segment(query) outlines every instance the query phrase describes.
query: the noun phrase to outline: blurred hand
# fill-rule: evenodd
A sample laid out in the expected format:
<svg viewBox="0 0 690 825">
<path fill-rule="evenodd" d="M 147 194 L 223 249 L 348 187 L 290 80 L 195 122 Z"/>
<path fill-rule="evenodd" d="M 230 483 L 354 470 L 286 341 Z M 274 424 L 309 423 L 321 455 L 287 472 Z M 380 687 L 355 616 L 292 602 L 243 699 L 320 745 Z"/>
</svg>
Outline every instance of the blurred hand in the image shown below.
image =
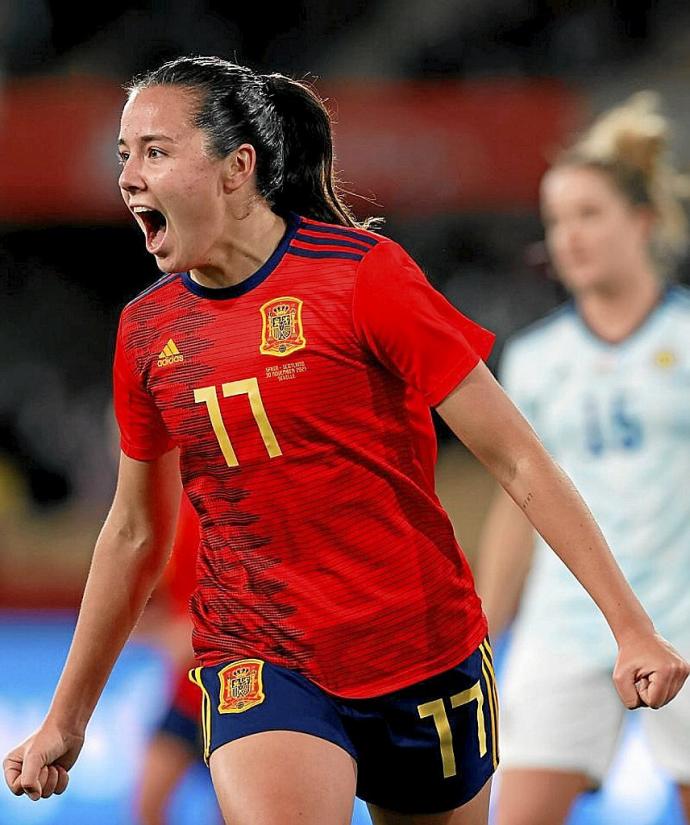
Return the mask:
<svg viewBox="0 0 690 825">
<path fill-rule="evenodd" d="M 614 684 L 625 706 L 630 709 L 646 706 L 657 709 L 668 703 L 681 689 L 690 672 L 690 665 L 664 638 L 655 633 L 646 633 L 627 637 L 619 646 L 619 652 L 613 675 Z"/>
<path fill-rule="evenodd" d="M 13 793 L 18 796 L 25 794 L 34 801 L 50 797 L 53 793 L 60 794 L 66 789 L 69 781 L 68 771 L 76 761 L 84 742 L 84 736 L 63 733 L 56 726 L 45 722 L 36 732 L 16 748 L 8 753 L 3 762 L 4 775 L 8 786 Z"/>
</svg>

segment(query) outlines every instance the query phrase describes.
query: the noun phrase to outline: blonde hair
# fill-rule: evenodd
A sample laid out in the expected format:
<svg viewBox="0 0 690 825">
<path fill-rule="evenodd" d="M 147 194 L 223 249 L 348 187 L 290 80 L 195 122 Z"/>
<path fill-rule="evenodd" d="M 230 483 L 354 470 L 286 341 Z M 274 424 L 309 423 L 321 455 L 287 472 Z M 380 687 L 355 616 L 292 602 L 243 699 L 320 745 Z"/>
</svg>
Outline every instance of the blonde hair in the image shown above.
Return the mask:
<svg viewBox="0 0 690 825">
<path fill-rule="evenodd" d="M 619 190 L 632 204 L 651 208 L 658 217 L 652 242 L 653 255 L 660 267 L 667 268 L 686 251 L 688 244 L 688 229 L 686 215 L 680 200 L 690 195 L 690 181 L 674 169 L 668 157 L 670 126 L 668 119 L 659 112 L 659 96 L 655 93 L 647 91 L 634 94 L 625 103 L 610 110 L 598 118 L 584 135 L 556 159 L 555 166 L 584 166 L 600 170 L 609 175 Z"/>
</svg>

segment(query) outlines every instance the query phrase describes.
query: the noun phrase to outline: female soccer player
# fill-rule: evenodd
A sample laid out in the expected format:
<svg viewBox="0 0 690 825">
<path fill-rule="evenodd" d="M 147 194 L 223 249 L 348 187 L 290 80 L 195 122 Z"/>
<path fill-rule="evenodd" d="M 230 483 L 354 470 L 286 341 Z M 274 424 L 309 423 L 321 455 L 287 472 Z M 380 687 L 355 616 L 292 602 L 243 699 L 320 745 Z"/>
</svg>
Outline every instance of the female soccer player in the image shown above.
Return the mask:
<svg viewBox="0 0 690 825">
<path fill-rule="evenodd" d="M 602 117 L 544 176 L 541 195 L 547 242 L 555 268 L 574 300 L 508 343 L 502 363 L 503 385 L 585 496 L 626 575 L 663 634 L 687 656 L 690 651 L 690 501 L 685 492 L 690 470 L 690 365 L 690 293 L 666 283 L 662 273 L 685 244 L 684 215 L 674 195 L 674 173 L 665 158 L 668 124 L 656 111 L 654 97 L 640 95 Z M 498 807 L 499 825 L 555 825 L 564 821 L 577 794 L 600 784 L 613 757 L 624 714 L 608 678 L 616 653 L 600 618 L 539 538 L 520 608 L 504 686 L 501 790 Z M 480 552 L 478 583 L 493 635 L 505 627 L 532 558 L 535 533 L 513 503 L 501 495 L 490 514 Z M 669 707 L 642 717 L 655 758 L 680 785 L 683 804 L 690 817 L 690 690 L 686 687 Z"/>
<path fill-rule="evenodd" d="M 327 110 L 307 86 L 279 75 L 263 76 L 216 58 L 197 57 L 174 60 L 132 84 L 121 122 L 122 195 L 145 234 L 147 248 L 166 275 L 124 308 L 113 368 L 122 453 L 118 489 L 97 546 L 70 655 L 43 726 L 6 757 L 6 778 L 13 792 L 37 798 L 64 790 L 99 693 L 165 561 L 181 482 L 200 516 L 203 538 L 192 608 L 197 666 L 191 674 L 204 695 L 205 751 L 222 812 L 232 825 L 349 823 L 355 791 L 368 802 L 376 825 L 476 825 L 486 822 L 490 779 L 497 765 L 496 698 L 486 624 L 469 570 L 433 488 L 435 442 L 429 408 L 433 406 L 500 481 L 599 604 L 620 647 L 615 680 L 625 704 L 661 706 L 671 699 L 687 676 L 688 665 L 660 636 L 626 583 L 587 508 L 482 363 L 494 337 L 449 306 L 397 243 L 357 225 L 338 197 L 333 179 L 331 130 Z"/>
</svg>

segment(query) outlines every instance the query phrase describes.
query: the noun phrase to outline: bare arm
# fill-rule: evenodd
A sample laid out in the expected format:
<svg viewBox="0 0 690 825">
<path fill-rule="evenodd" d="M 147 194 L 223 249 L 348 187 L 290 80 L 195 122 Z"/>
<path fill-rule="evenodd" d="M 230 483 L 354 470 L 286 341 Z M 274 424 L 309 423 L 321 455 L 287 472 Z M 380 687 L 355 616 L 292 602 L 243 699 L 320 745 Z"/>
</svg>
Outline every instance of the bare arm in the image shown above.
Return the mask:
<svg viewBox="0 0 690 825">
<path fill-rule="evenodd" d="M 547 453 L 534 432 L 500 387 L 484 364 L 480 363 L 438 407 L 438 411 L 454 432 L 488 469 L 584 587 L 603 613 L 620 648 L 614 678 L 619 694 L 628 707 L 638 707 L 641 697 L 645 704 L 660 708 L 676 694 L 688 676 L 688 665 L 666 642 L 656 635 L 652 623 L 625 579 L 591 514 L 569 479 Z"/>
<path fill-rule="evenodd" d="M 46 719 L 37 732 L 7 756 L 4 762 L 6 780 L 14 794 L 26 793 L 34 799 L 64 790 L 67 783 L 67 773 L 81 750 L 85 729 L 114 664 L 144 607 L 169 555 L 180 496 L 179 459 L 175 449 L 151 462 L 136 461 L 121 453 L 118 483 L 112 507 L 97 541 L 72 643 Z"/>
<path fill-rule="evenodd" d="M 517 611 L 523 588 L 532 562 L 534 543 L 534 528 L 526 516 L 504 490 L 499 488 L 496 492 L 486 518 L 480 539 L 476 572 L 477 587 L 488 621 L 490 631 L 495 638 L 502 633 Z"/>
</svg>

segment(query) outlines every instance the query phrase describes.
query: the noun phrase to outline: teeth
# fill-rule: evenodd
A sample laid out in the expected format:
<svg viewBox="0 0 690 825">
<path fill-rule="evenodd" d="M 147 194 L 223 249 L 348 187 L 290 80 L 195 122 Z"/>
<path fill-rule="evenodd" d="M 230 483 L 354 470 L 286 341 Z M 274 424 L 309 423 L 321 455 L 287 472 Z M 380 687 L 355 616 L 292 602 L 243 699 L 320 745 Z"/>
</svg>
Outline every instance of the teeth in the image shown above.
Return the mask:
<svg viewBox="0 0 690 825">
<path fill-rule="evenodd" d="M 135 213 L 150 212 L 157 211 L 150 208 L 142 206 L 138 206 L 133 208 L 133 212 Z"/>
</svg>

